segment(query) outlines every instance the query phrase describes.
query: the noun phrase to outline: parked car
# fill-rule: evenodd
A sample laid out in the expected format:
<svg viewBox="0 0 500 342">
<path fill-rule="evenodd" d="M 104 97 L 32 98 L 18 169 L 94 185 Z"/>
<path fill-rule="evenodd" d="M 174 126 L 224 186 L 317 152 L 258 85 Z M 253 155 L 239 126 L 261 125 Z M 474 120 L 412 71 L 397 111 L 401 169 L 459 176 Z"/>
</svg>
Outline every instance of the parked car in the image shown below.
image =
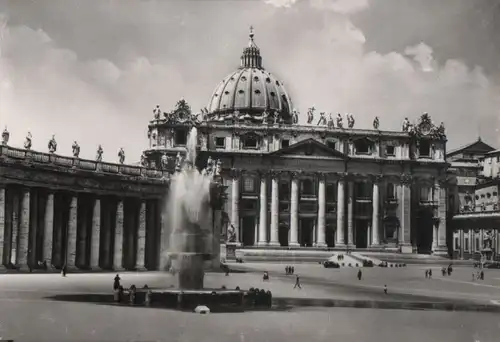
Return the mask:
<svg viewBox="0 0 500 342">
<path fill-rule="evenodd" d="M 337 263 L 333 261 L 326 261 L 322 263 L 325 268 L 340 268 L 340 265 Z"/>
</svg>

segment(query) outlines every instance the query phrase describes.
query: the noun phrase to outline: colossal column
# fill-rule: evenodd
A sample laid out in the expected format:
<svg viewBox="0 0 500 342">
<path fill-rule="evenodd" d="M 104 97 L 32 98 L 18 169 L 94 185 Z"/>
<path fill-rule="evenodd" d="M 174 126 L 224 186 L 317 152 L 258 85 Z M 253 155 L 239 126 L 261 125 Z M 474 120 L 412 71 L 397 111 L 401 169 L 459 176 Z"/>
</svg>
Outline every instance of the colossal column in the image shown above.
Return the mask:
<svg viewBox="0 0 500 342">
<path fill-rule="evenodd" d="M 398 237 L 400 247 L 402 253 L 412 253 L 411 240 L 411 191 L 412 177 L 408 174 L 404 174 L 401 178 L 401 182 L 399 188 L 400 188 L 398 202 L 399 200 L 399 206 L 398 210 L 399 222 L 400 223 Z"/>
<path fill-rule="evenodd" d="M 373 177 L 373 185 L 372 208 L 372 247 L 376 247 L 380 245 L 379 232 L 379 199 L 380 197 L 379 186 L 381 179 L 380 175 Z"/>
<path fill-rule="evenodd" d="M 274 172 L 270 175 L 272 176 L 271 185 L 271 224 L 270 239 L 269 246 L 280 246 L 279 239 L 279 173 Z"/>
<path fill-rule="evenodd" d="M 101 203 L 99 198 L 96 198 L 94 202 L 93 211 L 92 223 L 91 236 L 91 243 L 90 262 L 90 266 L 92 270 L 98 270 L 100 267 L 99 263 L 100 247 L 100 241 L 101 219 Z"/>
<path fill-rule="evenodd" d="M 446 189 L 447 183 L 446 177 L 438 180 L 437 184 L 438 206 L 438 228 L 437 232 L 438 250 L 438 254 L 444 255 L 448 255 L 447 245 L 446 240 L 447 212 L 447 193 Z"/>
<path fill-rule="evenodd" d="M 6 223 L 5 225 L 6 213 L 6 191 L 5 187 L 1 184 L 0 185 L 0 268 L 4 267 L 3 262 L 4 264 L 4 242 Z"/>
<path fill-rule="evenodd" d="M 68 268 L 72 268 L 76 267 L 76 257 L 77 235 L 77 227 L 78 205 L 78 198 L 76 194 L 72 196 L 70 204 L 69 213 L 68 227 L 67 242 L 66 265 Z"/>
<path fill-rule="evenodd" d="M 345 224 L 345 182 L 346 182 L 344 178 L 339 178 L 337 186 L 337 216 L 336 239 L 336 247 L 341 247 L 345 246 L 345 236 L 344 232 Z"/>
<path fill-rule="evenodd" d="M 22 193 L 21 212 L 20 218 L 19 239 L 17 264 L 21 269 L 28 268 L 28 254 L 29 240 L 30 218 L 30 188 L 24 188 Z"/>
<path fill-rule="evenodd" d="M 258 245 L 263 246 L 267 246 L 267 211 L 268 213 L 267 206 L 267 174 L 264 172 L 262 172 L 260 182 L 260 202 L 259 225 L 259 240 Z"/>
<path fill-rule="evenodd" d="M 231 210 L 231 224 L 234 228 L 234 232 L 236 237 L 236 242 L 240 244 L 240 220 L 239 211 L 240 189 L 240 183 L 239 179 L 241 174 L 240 170 L 232 169 L 231 172 L 232 181 Z"/>
<path fill-rule="evenodd" d="M 138 232 L 137 235 L 137 246 L 136 263 L 136 267 L 135 265 L 136 270 L 145 270 L 145 258 L 146 236 L 146 203 L 143 199 L 140 204 Z"/>
<path fill-rule="evenodd" d="M 348 220 L 347 224 L 348 232 L 348 247 L 352 247 L 354 246 L 353 239 L 353 218 L 354 196 L 354 182 L 349 180 L 348 185 Z"/>
<path fill-rule="evenodd" d="M 50 191 L 47 195 L 46 205 L 45 205 L 44 228 L 43 256 L 45 263 L 49 269 L 52 265 L 53 237 L 54 221 L 54 193 Z"/>
<path fill-rule="evenodd" d="M 124 204 L 122 199 L 120 199 L 117 204 L 116 217 L 115 226 L 115 230 L 114 234 L 115 236 L 113 254 L 113 270 L 123 270 L 123 228 L 124 214 L 123 210 L 124 208 Z"/>
<path fill-rule="evenodd" d="M 18 259 L 19 237 L 19 203 L 19 195 L 17 191 L 13 194 L 12 211 L 12 222 L 11 245 L 11 251 L 10 255 L 11 259 L 10 262 L 13 266 L 18 264 Z"/>
<path fill-rule="evenodd" d="M 325 221 L 326 209 L 326 192 L 325 177 L 323 174 L 319 174 L 318 195 L 318 205 L 317 228 L 317 238 L 316 247 L 326 247 Z"/>
<path fill-rule="evenodd" d="M 299 181 L 298 177 L 299 177 L 298 173 L 294 172 L 293 171 L 291 181 L 291 192 L 290 215 L 290 230 L 291 228 L 289 246 L 293 247 L 295 246 L 299 247 L 298 238 L 298 219 L 299 185 Z"/>
</svg>

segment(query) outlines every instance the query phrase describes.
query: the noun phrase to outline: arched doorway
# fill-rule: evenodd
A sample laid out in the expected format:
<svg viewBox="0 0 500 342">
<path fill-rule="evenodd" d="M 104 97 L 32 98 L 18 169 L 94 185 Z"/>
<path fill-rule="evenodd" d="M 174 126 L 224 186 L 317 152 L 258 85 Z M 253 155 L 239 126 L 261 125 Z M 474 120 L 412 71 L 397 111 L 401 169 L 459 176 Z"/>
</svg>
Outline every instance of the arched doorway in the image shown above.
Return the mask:
<svg viewBox="0 0 500 342">
<path fill-rule="evenodd" d="M 433 213 L 431 209 L 427 208 L 419 210 L 417 218 L 417 230 L 416 234 L 417 252 L 423 254 L 431 254 L 432 250 L 433 235 L 434 223 Z"/>
</svg>

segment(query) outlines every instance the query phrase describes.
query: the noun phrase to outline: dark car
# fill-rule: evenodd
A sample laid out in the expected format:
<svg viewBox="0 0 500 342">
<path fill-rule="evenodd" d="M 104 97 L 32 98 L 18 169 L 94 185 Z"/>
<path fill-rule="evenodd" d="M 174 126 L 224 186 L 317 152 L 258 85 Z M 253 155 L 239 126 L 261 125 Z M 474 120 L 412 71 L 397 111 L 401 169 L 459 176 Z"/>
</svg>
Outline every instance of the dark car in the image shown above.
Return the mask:
<svg viewBox="0 0 500 342">
<path fill-rule="evenodd" d="M 340 268 L 340 265 L 338 263 L 331 261 L 325 261 L 323 264 L 324 267 L 327 268 Z"/>
</svg>

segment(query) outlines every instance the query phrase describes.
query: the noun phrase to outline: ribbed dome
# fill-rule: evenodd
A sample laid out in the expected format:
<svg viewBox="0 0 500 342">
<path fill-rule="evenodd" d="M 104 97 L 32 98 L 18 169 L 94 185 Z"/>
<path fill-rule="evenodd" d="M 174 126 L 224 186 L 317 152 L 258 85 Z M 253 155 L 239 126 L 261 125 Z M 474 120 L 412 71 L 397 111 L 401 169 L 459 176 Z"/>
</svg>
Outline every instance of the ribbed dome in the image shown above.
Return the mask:
<svg viewBox="0 0 500 342">
<path fill-rule="evenodd" d="M 259 120 L 263 115 L 265 111 L 271 115 L 278 113 L 284 122 L 291 122 L 292 103 L 282 83 L 262 67 L 262 59 L 259 48 L 255 44 L 253 38 L 253 33 L 251 30 L 249 46 L 244 49 L 241 59 L 241 64 L 240 68 L 223 79 L 216 88 L 207 107 L 209 119 L 213 119 L 226 116 L 235 112 L 239 112 L 241 117 L 249 117 Z"/>
</svg>

